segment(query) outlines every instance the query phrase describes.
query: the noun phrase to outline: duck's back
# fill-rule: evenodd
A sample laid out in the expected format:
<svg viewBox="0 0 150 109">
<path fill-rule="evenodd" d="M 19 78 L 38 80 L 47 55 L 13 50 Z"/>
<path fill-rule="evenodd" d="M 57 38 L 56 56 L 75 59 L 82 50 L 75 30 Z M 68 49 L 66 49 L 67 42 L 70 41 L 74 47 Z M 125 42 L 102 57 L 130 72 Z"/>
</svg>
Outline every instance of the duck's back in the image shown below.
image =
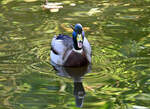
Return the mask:
<svg viewBox="0 0 150 109">
<path fill-rule="evenodd" d="M 62 44 L 66 47 L 72 49 L 73 47 L 73 41 L 71 37 L 66 35 L 59 34 L 59 36 L 57 36 L 56 41 L 61 40 L 64 42 Z"/>
<path fill-rule="evenodd" d="M 51 42 L 51 52 L 50 57 L 51 55 L 51 61 L 52 61 L 57 64 L 59 65 L 63 65 L 63 64 L 67 57 L 66 56 L 70 51 L 70 49 L 71 51 L 73 47 L 73 43 L 72 38 L 66 35 L 61 35 L 61 34 L 57 36 L 54 36 Z"/>
</svg>

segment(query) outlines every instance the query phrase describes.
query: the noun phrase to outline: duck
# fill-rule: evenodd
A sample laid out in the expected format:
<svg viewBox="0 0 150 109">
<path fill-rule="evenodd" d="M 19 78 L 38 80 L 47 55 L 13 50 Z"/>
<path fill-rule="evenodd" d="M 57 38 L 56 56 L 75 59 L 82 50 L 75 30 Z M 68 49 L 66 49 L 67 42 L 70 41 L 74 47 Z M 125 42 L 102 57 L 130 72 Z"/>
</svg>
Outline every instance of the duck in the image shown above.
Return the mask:
<svg viewBox="0 0 150 109">
<path fill-rule="evenodd" d="M 41 6 L 43 9 L 44 10 L 50 10 L 50 12 L 54 12 L 57 11 L 55 12 L 59 11 L 60 8 L 63 8 L 62 3 L 52 2 L 48 2 L 48 0 L 47 0 L 44 2 L 46 3 Z"/>
<path fill-rule="evenodd" d="M 84 66 L 90 64 L 91 64 L 91 46 L 86 37 L 85 38 L 85 33 L 81 24 L 79 23 L 78 23 L 73 27 L 71 24 L 70 27 L 71 27 L 73 31 L 72 33 L 72 37 L 68 36 L 69 35 L 60 34 L 56 36 L 56 35 L 52 38 L 51 45 L 51 49 L 50 56 L 51 62 L 61 66 L 68 67 L 77 67 Z"/>
</svg>

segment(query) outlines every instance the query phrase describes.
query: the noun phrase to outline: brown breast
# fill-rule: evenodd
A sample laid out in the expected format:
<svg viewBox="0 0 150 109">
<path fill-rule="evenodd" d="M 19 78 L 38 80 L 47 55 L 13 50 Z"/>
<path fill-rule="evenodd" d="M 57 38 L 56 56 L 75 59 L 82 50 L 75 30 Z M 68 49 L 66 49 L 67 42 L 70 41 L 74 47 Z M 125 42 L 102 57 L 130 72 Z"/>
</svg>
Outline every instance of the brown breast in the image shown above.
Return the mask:
<svg viewBox="0 0 150 109">
<path fill-rule="evenodd" d="M 83 66 L 89 64 L 89 63 L 84 52 L 80 53 L 82 54 L 72 51 L 65 63 L 64 66 L 72 67 L 76 67 Z"/>
</svg>

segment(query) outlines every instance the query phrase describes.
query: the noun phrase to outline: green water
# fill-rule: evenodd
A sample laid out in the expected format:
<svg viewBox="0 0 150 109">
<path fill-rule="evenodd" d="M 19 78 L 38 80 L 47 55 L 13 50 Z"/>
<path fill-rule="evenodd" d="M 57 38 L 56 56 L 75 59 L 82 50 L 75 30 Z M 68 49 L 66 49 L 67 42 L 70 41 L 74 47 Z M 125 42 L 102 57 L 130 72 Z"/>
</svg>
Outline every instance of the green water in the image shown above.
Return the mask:
<svg viewBox="0 0 150 109">
<path fill-rule="evenodd" d="M 69 1 L 63 0 L 54 2 L 62 2 L 64 7 L 57 12 L 51 12 L 47 10 L 42 10 L 41 5 L 45 2 L 42 0 L 1 0 L 0 3 L 0 109 L 76 109 L 75 98 L 73 92 L 74 88 L 73 79 L 59 76 L 50 64 L 50 43 L 53 36 L 60 33 L 66 34 L 71 36 L 71 32 L 69 26 L 71 24 L 81 23 L 84 27 L 86 36 L 92 47 L 92 67 L 91 72 L 84 75 L 82 82 L 86 94 L 84 97 L 83 109 L 142 109 L 141 105 L 146 109 L 150 108 L 150 0 L 73 0 Z"/>
</svg>

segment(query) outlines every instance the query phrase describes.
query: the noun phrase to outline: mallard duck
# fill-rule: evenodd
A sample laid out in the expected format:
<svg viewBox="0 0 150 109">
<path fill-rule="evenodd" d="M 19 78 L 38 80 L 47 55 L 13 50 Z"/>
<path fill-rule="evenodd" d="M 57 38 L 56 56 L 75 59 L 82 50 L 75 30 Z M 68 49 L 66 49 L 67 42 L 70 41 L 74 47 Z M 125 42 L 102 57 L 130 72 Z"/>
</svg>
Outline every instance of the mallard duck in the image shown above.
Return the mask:
<svg viewBox="0 0 150 109">
<path fill-rule="evenodd" d="M 85 36 L 85 34 L 84 32 L 81 24 L 76 24 L 75 27 L 71 26 L 73 30 L 72 35 L 72 37 L 71 37 L 67 35 L 60 34 L 57 36 L 55 35 L 52 40 L 51 43 L 51 51 L 50 55 L 51 61 L 58 65 L 70 67 L 77 67 L 87 65 L 90 63 L 91 63 L 91 47 L 88 41 Z"/>
<path fill-rule="evenodd" d="M 42 5 L 43 10 L 50 10 L 50 12 L 58 12 L 60 8 L 63 8 L 62 3 L 58 3 L 54 2 L 56 3 L 52 2 L 48 2 L 48 0 L 45 1 L 45 4 Z"/>
</svg>

